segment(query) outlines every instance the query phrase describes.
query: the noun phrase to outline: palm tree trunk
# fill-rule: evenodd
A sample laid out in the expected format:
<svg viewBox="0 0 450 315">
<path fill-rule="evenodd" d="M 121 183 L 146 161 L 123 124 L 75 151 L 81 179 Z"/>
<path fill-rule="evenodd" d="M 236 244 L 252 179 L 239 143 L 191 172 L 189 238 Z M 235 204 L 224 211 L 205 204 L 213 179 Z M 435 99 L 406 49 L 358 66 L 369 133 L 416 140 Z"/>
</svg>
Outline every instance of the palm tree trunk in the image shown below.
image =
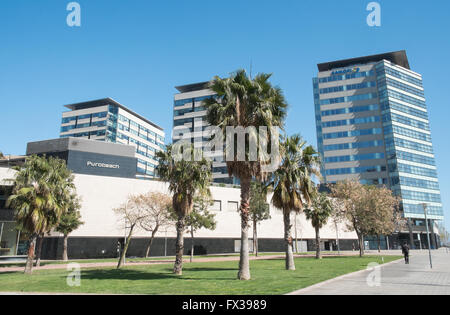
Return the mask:
<svg viewBox="0 0 450 315">
<path fill-rule="evenodd" d="M 33 264 L 34 259 L 36 242 L 37 236 L 36 234 L 33 234 L 30 239 L 30 245 L 29 243 L 27 262 L 26 261 L 25 271 L 23 271 L 27 274 L 32 274 Z"/>
<path fill-rule="evenodd" d="M 295 212 L 294 222 L 295 236 L 295 250 L 296 254 L 299 254 L 298 246 L 298 242 L 297 225 L 297 212 Z"/>
<path fill-rule="evenodd" d="M 381 237 L 382 236 L 378 235 L 378 251 L 380 254 L 381 250 Z"/>
<path fill-rule="evenodd" d="M 283 211 L 284 221 L 284 235 L 286 247 L 286 257 L 285 264 L 286 270 L 295 270 L 295 265 L 293 255 L 293 250 L 291 232 L 291 228 L 292 226 L 290 222 L 290 211 Z"/>
<path fill-rule="evenodd" d="M 127 237 L 126 243 L 123 250 L 121 254 L 121 257 L 118 263 L 117 268 L 118 269 L 122 268 L 121 267 L 124 263 L 126 255 L 129 245 L 131 241 L 133 230 L 134 230 L 135 224 L 132 224 L 130 228 L 130 231 Z"/>
<path fill-rule="evenodd" d="M 193 226 L 191 226 L 191 232 L 190 230 L 191 236 L 191 251 L 190 260 L 191 264 L 193 262 L 194 250 L 194 233 Z"/>
<path fill-rule="evenodd" d="M 320 244 L 321 244 L 320 234 L 320 230 L 319 227 L 315 227 L 316 239 L 316 259 L 322 259 Z"/>
<path fill-rule="evenodd" d="M 156 234 L 158 230 L 159 226 L 156 226 L 154 230 L 152 232 L 151 237 L 146 249 L 145 254 L 145 258 L 148 258 L 150 255 L 150 253 L 153 241 Z"/>
<path fill-rule="evenodd" d="M 63 261 L 68 261 L 68 234 L 64 234 L 63 243 L 63 253 L 62 257 Z"/>
<path fill-rule="evenodd" d="M 251 278 L 250 274 L 249 257 L 248 228 L 249 230 L 249 211 L 250 189 L 250 184 L 251 178 L 250 177 L 246 178 L 241 178 L 241 204 L 240 208 L 241 222 L 241 241 L 240 256 L 238 278 L 240 280 L 250 280 Z"/>
<path fill-rule="evenodd" d="M 177 275 L 182 275 L 183 260 L 184 246 L 184 239 L 183 235 L 185 227 L 185 216 L 181 215 L 179 215 L 177 224 L 176 225 L 177 232 L 176 249 L 176 257 L 174 266 L 173 273 Z"/>
<path fill-rule="evenodd" d="M 36 262 L 36 267 L 40 267 L 41 260 L 42 246 L 43 246 L 44 234 L 41 234 L 39 237 L 37 245 Z"/>
</svg>

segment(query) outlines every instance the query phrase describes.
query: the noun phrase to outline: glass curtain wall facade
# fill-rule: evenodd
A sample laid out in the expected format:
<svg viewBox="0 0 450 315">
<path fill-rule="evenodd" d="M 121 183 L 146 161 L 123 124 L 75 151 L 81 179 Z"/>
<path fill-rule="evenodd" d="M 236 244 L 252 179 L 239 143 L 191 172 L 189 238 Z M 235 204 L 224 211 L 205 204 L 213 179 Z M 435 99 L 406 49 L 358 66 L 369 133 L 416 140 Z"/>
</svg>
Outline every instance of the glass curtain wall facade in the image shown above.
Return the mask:
<svg viewBox="0 0 450 315">
<path fill-rule="evenodd" d="M 388 186 L 401 200 L 405 218 L 417 219 L 417 224 L 424 219 L 423 203 L 427 204 L 428 218 L 439 221 L 444 219 L 431 136 L 430 126 L 421 75 L 409 69 L 406 52 L 397 52 L 320 64 L 318 76 L 313 78 L 313 82 L 318 148 L 323 160 L 322 172 L 325 183 L 334 183 L 341 180 L 356 179 L 365 184 L 383 184 Z"/>
</svg>

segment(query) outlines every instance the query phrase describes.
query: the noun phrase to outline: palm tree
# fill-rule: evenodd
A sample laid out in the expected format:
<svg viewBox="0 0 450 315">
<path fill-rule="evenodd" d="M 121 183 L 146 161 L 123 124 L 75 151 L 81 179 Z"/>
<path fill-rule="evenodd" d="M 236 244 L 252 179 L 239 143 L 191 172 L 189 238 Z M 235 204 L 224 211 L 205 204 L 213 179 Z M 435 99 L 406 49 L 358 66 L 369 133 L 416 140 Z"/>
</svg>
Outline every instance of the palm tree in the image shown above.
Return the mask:
<svg viewBox="0 0 450 315">
<path fill-rule="evenodd" d="M 333 214 L 333 209 L 331 201 L 329 197 L 324 193 L 316 193 L 312 199 L 311 206 L 305 209 L 304 210 L 307 219 L 312 221 L 311 223 L 315 230 L 316 238 L 316 259 L 321 259 L 320 238 L 320 229 L 327 223 L 329 218 Z"/>
<path fill-rule="evenodd" d="M 309 205 L 314 189 L 314 185 L 311 178 L 312 174 L 319 175 L 318 166 L 319 159 L 315 150 L 310 146 L 303 148 L 306 144 L 299 135 L 294 135 L 285 139 L 281 145 L 281 150 L 283 157 L 282 163 L 280 167 L 274 174 L 272 181 L 270 185 L 273 189 L 272 204 L 283 211 L 284 227 L 284 236 L 286 247 L 286 261 L 285 265 L 287 270 L 295 270 L 295 266 L 293 256 L 293 251 L 291 231 L 292 226 L 290 220 L 291 212 L 300 212 L 305 207 L 305 203 Z"/>
<path fill-rule="evenodd" d="M 207 120 L 209 124 L 219 127 L 225 134 L 227 127 L 241 127 L 246 128 L 254 126 L 257 130 L 261 127 L 267 127 L 271 136 L 270 127 L 283 128 L 287 105 L 283 94 L 280 88 L 272 86 L 268 80 L 272 74 L 259 74 L 253 79 L 249 78 L 244 70 L 238 70 L 228 78 L 215 77 L 209 84 L 210 89 L 216 93 L 216 97 L 204 100 L 204 105 L 207 109 Z M 248 232 L 250 217 L 249 209 L 250 191 L 250 185 L 252 178 L 262 181 L 268 176 L 263 167 L 266 162 L 260 155 L 255 159 L 249 158 L 249 137 L 245 138 L 245 160 L 238 158 L 238 150 L 234 150 L 234 156 L 226 160 L 229 175 L 239 178 L 241 187 L 241 202 L 240 206 L 241 226 L 241 246 L 238 279 L 243 280 L 250 280 Z"/>
<path fill-rule="evenodd" d="M 0 159 L 3 159 L 4 158 L 4 154 L 0 151 Z"/>
<path fill-rule="evenodd" d="M 211 167 L 210 162 L 203 158 L 199 161 L 194 161 L 194 151 L 191 146 L 192 160 L 180 160 L 174 159 L 176 149 L 172 145 L 168 145 L 165 151 L 160 151 L 156 154 L 159 164 L 156 169 L 160 179 L 169 183 L 169 190 L 173 193 L 172 202 L 173 210 L 177 216 L 176 231 L 177 229 L 176 252 L 176 257 L 174 267 L 174 273 L 178 275 L 182 275 L 184 244 L 183 236 L 185 228 L 185 221 L 186 217 L 192 211 L 194 203 L 194 196 L 199 192 L 209 192 L 209 186 L 211 179 Z"/>
<path fill-rule="evenodd" d="M 8 203 L 15 211 L 15 215 L 18 226 L 30 235 L 27 263 L 26 262 L 25 273 L 31 274 L 35 252 L 36 240 L 38 236 L 47 233 L 58 223 L 61 216 L 66 210 L 64 202 L 68 192 L 74 188 L 73 181 L 73 177 L 70 172 L 66 167 L 64 161 L 60 159 L 32 156 L 27 159 L 23 166 L 19 167 L 14 182 L 13 194 L 8 198 Z"/>
</svg>

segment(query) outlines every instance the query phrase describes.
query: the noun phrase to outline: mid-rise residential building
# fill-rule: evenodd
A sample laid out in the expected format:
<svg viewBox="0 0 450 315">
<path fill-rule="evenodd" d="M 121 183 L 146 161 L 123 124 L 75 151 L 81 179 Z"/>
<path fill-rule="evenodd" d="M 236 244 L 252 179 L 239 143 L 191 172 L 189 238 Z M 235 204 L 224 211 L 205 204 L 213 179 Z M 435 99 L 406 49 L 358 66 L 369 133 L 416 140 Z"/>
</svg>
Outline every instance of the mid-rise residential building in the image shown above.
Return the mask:
<svg viewBox="0 0 450 315">
<path fill-rule="evenodd" d="M 208 82 L 199 83 L 180 86 L 175 87 L 181 93 L 175 94 L 174 98 L 173 131 L 173 142 L 175 143 L 182 139 L 190 141 L 195 147 L 199 148 L 203 147 L 209 140 L 207 128 L 209 124 L 206 120 L 206 110 L 203 105 L 203 101 L 208 98 L 214 97 L 215 93 L 208 88 Z M 212 171 L 213 173 L 213 180 L 215 183 L 230 184 L 238 184 L 238 180 L 228 175 L 226 164 L 221 154 L 212 155 L 213 161 Z"/>
<path fill-rule="evenodd" d="M 409 219 L 410 240 L 416 244 L 420 243 L 422 230 L 425 231 L 425 216 L 423 204 L 426 204 L 429 219 L 441 221 L 444 217 L 434 156 L 427 107 L 421 75 L 411 70 L 405 51 L 394 52 L 318 64 L 318 75 L 313 79 L 314 97 L 317 129 L 318 147 L 323 160 L 323 178 L 326 183 L 333 183 L 346 179 L 357 179 L 366 184 L 385 184 L 400 198 L 404 217 Z"/>
<path fill-rule="evenodd" d="M 142 179 L 155 177 L 155 169 L 158 163 L 155 157 L 156 152 L 164 149 L 165 134 L 162 128 L 114 100 L 110 98 L 101 99 L 73 104 L 64 106 L 70 110 L 63 113 L 60 134 L 60 138 L 73 137 L 78 137 L 101 141 L 133 145 L 136 149 L 137 167 L 136 171 L 137 177 Z"/>
</svg>

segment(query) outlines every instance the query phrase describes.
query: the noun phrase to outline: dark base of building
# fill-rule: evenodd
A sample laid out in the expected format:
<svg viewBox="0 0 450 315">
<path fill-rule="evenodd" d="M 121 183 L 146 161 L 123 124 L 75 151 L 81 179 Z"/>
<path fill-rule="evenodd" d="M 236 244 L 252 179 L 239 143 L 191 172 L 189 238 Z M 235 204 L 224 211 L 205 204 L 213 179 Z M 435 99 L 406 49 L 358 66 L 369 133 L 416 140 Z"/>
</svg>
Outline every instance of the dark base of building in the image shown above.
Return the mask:
<svg viewBox="0 0 450 315">
<path fill-rule="evenodd" d="M 90 259 L 113 258 L 118 257 L 120 249 L 119 244 L 123 244 L 123 238 L 111 237 L 69 237 L 68 242 L 68 253 L 69 259 Z M 236 242 L 240 239 L 224 238 L 196 238 L 194 241 L 194 255 L 216 254 L 237 253 Z M 63 246 L 63 237 L 48 237 L 44 239 L 41 258 L 51 260 L 57 260 L 62 258 Z M 155 238 L 151 248 L 150 256 L 175 256 L 175 238 Z M 259 252 L 285 252 L 285 244 L 283 239 L 258 239 L 258 248 Z M 150 240 L 149 238 L 136 238 L 131 241 L 126 257 L 144 257 L 147 246 Z M 339 239 L 340 250 L 357 250 L 357 240 L 349 239 Z M 336 241 L 324 239 L 324 251 L 337 250 Z M 299 240 L 299 244 L 302 240 L 307 247 L 307 251 L 315 251 L 315 240 L 310 239 Z M 186 255 L 190 254 L 191 246 L 191 238 L 185 238 L 184 245 L 184 252 Z"/>
</svg>

